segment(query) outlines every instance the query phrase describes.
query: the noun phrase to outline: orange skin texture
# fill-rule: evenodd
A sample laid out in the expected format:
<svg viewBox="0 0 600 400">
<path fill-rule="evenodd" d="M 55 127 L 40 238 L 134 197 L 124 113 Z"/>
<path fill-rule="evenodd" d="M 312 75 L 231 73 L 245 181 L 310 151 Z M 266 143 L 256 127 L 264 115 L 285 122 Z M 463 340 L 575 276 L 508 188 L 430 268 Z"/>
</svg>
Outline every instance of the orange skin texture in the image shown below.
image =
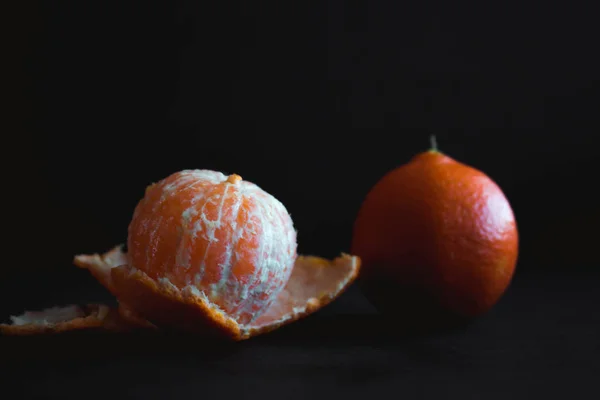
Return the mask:
<svg viewBox="0 0 600 400">
<path fill-rule="evenodd" d="M 361 257 L 363 264 L 361 279 L 366 292 L 376 305 L 389 310 L 419 308 L 422 303 L 434 304 L 437 308 L 454 315 L 469 318 L 485 313 L 498 301 L 509 285 L 515 270 L 518 254 L 518 232 L 513 212 L 502 190 L 484 173 L 433 150 L 417 155 L 408 163 L 388 173 L 371 189 L 363 203 L 355 221 L 351 252 Z M 405 301 L 411 304 L 398 304 Z"/>
</svg>

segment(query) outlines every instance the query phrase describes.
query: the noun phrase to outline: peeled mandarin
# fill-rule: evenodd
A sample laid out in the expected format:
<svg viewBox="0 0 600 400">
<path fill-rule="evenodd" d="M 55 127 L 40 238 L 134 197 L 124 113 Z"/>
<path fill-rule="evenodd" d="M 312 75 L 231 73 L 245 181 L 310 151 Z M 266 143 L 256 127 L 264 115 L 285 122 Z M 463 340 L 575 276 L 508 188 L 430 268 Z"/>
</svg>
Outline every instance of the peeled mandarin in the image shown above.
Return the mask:
<svg viewBox="0 0 600 400">
<path fill-rule="evenodd" d="M 290 277 L 296 256 L 296 235 L 291 218 L 281 202 L 254 184 L 243 180 L 237 175 L 226 176 L 219 172 L 203 170 L 185 170 L 174 174 L 148 188 L 144 197 L 137 206 L 129 227 L 128 248 L 130 265 L 144 272 L 152 279 L 161 279 L 181 289 L 191 285 L 206 295 L 208 299 L 238 321 L 245 323 L 264 312 L 284 287 Z"/>
<path fill-rule="evenodd" d="M 147 188 L 145 194 L 135 208 L 128 232 L 127 253 L 119 246 L 103 254 L 77 255 L 73 261 L 78 267 L 86 269 L 118 299 L 118 308 L 66 306 L 13 317 L 13 324 L 0 324 L 0 332 L 12 335 L 61 332 L 69 330 L 98 329 L 117 331 L 171 329 L 188 331 L 208 336 L 241 340 L 271 331 L 311 314 L 337 298 L 356 278 L 360 269 L 360 258 L 344 254 L 332 260 L 296 254 L 296 235 L 291 218 L 283 204 L 264 190 L 234 174 L 227 176 L 219 172 L 206 170 L 185 170 L 173 174 Z"/>
</svg>

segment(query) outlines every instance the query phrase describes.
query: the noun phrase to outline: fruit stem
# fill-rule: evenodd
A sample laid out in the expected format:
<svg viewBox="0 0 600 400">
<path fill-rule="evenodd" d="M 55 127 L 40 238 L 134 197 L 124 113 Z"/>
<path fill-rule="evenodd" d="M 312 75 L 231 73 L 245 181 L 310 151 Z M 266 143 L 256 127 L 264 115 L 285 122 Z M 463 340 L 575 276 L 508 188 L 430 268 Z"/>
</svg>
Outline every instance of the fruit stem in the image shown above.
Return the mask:
<svg viewBox="0 0 600 400">
<path fill-rule="evenodd" d="M 431 146 L 430 151 L 434 152 L 438 152 L 437 141 L 435 135 L 430 135 L 430 144 Z"/>
<path fill-rule="evenodd" d="M 241 176 L 240 176 L 236 174 L 233 174 L 229 175 L 226 182 L 231 184 L 235 184 L 240 181 L 242 180 Z"/>
</svg>

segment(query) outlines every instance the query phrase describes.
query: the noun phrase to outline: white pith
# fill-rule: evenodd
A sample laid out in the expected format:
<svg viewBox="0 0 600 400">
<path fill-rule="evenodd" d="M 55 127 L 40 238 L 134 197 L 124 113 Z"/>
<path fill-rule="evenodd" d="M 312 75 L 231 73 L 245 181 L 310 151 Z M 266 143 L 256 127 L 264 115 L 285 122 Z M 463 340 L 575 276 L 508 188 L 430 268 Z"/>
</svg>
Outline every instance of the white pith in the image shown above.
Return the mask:
<svg viewBox="0 0 600 400">
<path fill-rule="evenodd" d="M 31 312 L 27 311 L 18 316 L 11 316 L 10 318 L 12 325 L 19 326 L 31 324 L 49 326 L 58 323 L 72 320 L 76 318 L 80 318 L 85 316 L 85 312 L 79 306 L 73 305 L 63 307 L 53 307 L 41 311 Z"/>
</svg>

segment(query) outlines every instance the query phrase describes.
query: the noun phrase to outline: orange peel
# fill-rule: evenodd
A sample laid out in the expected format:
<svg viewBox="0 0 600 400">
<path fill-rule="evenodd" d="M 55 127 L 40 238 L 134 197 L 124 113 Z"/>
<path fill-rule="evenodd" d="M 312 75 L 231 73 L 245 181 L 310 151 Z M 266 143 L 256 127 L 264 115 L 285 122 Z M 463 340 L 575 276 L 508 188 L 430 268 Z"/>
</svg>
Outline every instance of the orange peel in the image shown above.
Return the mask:
<svg viewBox="0 0 600 400">
<path fill-rule="evenodd" d="M 93 277 L 97 280 L 114 295 L 116 295 L 112 281 L 111 274 L 111 269 L 118 266 L 127 264 L 128 262 L 126 255 L 122 250 L 122 246 L 117 246 L 109 251 L 102 254 L 82 255 L 76 255 L 73 261 L 76 266 L 89 271 Z"/>
<path fill-rule="evenodd" d="M 112 308 L 102 304 L 90 304 L 88 305 L 70 305 L 62 307 L 54 307 L 35 312 L 27 311 L 18 316 L 11 316 L 11 324 L 0 324 L 0 333 L 7 335 L 24 335 L 53 334 L 71 331 L 91 330 L 126 331 L 138 328 L 150 328 L 151 326 L 147 321 L 141 320 L 134 315 L 129 313 L 126 309 Z"/>
<path fill-rule="evenodd" d="M 241 324 L 220 310 L 200 293 L 192 289 L 179 290 L 168 283 L 157 282 L 126 264 L 127 254 L 122 251 L 122 246 L 118 246 L 103 254 L 81 255 L 75 256 L 75 265 L 85 269 L 119 299 L 120 303 L 116 309 L 105 305 L 95 304 L 84 306 L 73 305 L 60 308 L 56 307 L 38 312 L 25 312 L 22 316 L 11 317 L 12 324 L 0 324 L 0 333 L 7 335 L 23 335 L 59 333 L 68 331 L 98 329 L 117 332 L 145 329 L 167 328 L 193 332 L 208 336 L 223 337 L 238 341 L 271 331 L 314 313 L 337 298 L 357 277 L 360 267 L 360 258 L 344 254 L 332 260 L 311 256 L 298 256 L 288 283 L 265 313 L 249 324 Z"/>
<path fill-rule="evenodd" d="M 118 265 L 111 264 L 112 260 L 127 258 L 119 246 L 102 255 L 96 254 L 76 257 L 79 266 L 88 269 L 93 276 L 107 276 L 106 272 L 110 270 L 110 279 L 104 279 L 108 289 L 116 295 L 119 300 L 136 312 L 137 318 L 145 318 L 157 326 L 199 333 L 210 336 L 225 337 L 235 340 L 243 340 L 275 329 L 309 315 L 328 304 L 340 295 L 355 279 L 360 267 L 360 258 L 344 254 L 332 260 L 311 256 L 299 256 L 296 260 L 291 276 L 287 284 L 267 310 L 252 322 L 247 324 L 240 323 L 208 300 L 204 294 L 191 286 L 181 290 L 167 282 L 153 279 L 143 272 L 126 264 Z"/>
</svg>

